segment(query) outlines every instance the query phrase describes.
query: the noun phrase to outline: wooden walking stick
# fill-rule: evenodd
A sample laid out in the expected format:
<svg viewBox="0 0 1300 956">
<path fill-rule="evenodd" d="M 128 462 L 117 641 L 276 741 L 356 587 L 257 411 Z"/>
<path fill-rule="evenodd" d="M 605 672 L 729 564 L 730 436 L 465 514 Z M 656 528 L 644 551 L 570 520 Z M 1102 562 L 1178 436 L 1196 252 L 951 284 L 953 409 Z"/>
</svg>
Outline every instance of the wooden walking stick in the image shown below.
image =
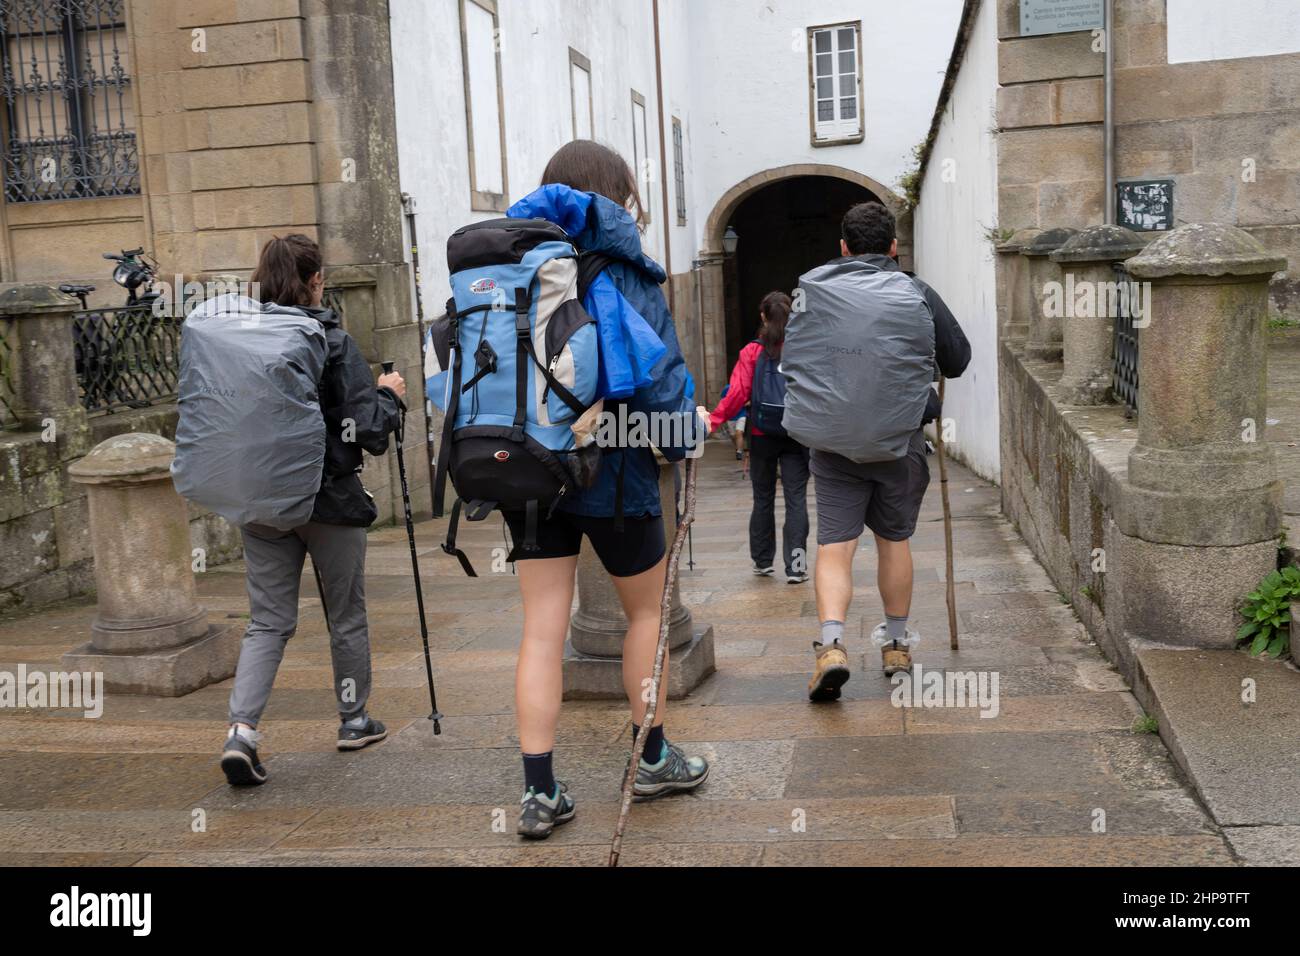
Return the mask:
<svg viewBox="0 0 1300 956">
<path fill-rule="evenodd" d="M 941 412 L 936 429 L 936 445 L 940 474 L 941 499 L 943 512 L 946 561 L 946 598 L 950 636 L 950 649 L 959 650 L 955 596 L 953 541 L 951 516 L 943 435 L 943 417 Z M 943 403 L 945 379 L 940 376 L 938 393 L 941 407 Z"/>
<path fill-rule="evenodd" d="M 673 588 L 676 579 L 681 553 L 694 517 L 696 498 L 696 459 L 689 457 L 686 461 L 685 505 L 679 518 L 669 555 L 661 604 L 661 616 L 659 636 L 652 670 L 649 701 L 638 733 L 633 742 L 631 756 L 623 784 L 620 812 L 612 841 L 608 866 L 618 866 L 623 836 L 629 815 L 640 749 L 655 720 L 668 637 Z"/>
</svg>

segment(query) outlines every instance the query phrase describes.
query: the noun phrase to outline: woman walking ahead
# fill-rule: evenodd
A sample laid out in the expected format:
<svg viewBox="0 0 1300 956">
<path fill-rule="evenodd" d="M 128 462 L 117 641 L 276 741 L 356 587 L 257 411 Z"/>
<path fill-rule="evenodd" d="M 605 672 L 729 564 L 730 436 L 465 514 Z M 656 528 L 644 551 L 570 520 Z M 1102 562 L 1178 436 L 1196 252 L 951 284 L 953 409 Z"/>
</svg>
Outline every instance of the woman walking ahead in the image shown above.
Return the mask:
<svg viewBox="0 0 1300 956">
<path fill-rule="evenodd" d="M 742 349 L 724 397 L 709 418 L 711 432 L 748 404 L 751 435 L 749 469 L 753 493 L 749 538 L 754 575 L 773 575 L 776 545 L 775 516 L 776 481 L 779 469 L 785 500 L 785 519 L 782 537 L 786 582 L 796 584 L 807 581 L 807 538 L 809 527 L 806 498 L 809 469 L 809 450 L 785 434 L 781 421 L 784 405 L 784 381 L 778 369 L 786 326 L 793 302 L 784 292 L 772 291 L 760 303 L 761 324 L 758 338 Z"/>
<path fill-rule="evenodd" d="M 372 676 L 364 587 L 366 530 L 378 513 L 360 478 L 363 449 L 377 456 L 387 451 L 390 433 L 397 429 L 406 385 L 396 372 L 374 378 L 367 363 L 333 311 L 322 306 L 324 283 L 320 249 L 308 236 L 296 234 L 268 241 L 252 277 L 265 309 L 288 307 L 321 323 L 328 352 L 319 386 L 319 402 L 325 425 L 324 469 L 309 522 L 287 531 L 254 524 L 241 526 L 251 618 L 242 643 L 230 704 L 230 728 L 220 763 L 231 785 L 263 784 L 268 776 L 258 757 L 258 726 L 288 641 L 296 631 L 300 582 L 306 555 L 310 555 L 323 591 L 340 719 L 338 749 L 353 751 L 385 738 L 387 729 L 365 712 Z M 259 320 L 274 323 L 277 313 L 272 309 Z"/>
<path fill-rule="evenodd" d="M 605 449 L 595 485 L 567 496 L 549 519 L 538 522 L 536 551 L 519 548 L 526 535 L 524 514 L 505 514 L 513 538 L 524 611 L 524 628 L 516 675 L 516 708 L 525 779 L 517 832 L 527 838 L 543 838 L 575 815 L 575 801 L 553 775 L 553 747 L 561 707 L 563 649 L 573 601 L 578 555 L 585 537 L 612 580 L 629 624 L 623 652 L 623 681 L 630 705 L 634 740 L 647 707 L 642 695 L 651 675 L 660 626 L 660 606 L 666 573 L 666 551 L 656 459 L 650 446 Z M 662 268 L 642 252 L 638 223 L 642 216 L 636 181 L 626 161 L 614 151 L 591 141 L 574 141 L 559 149 L 543 172 L 542 187 L 510 208 L 509 217 L 545 219 L 563 228 L 579 252 L 602 254 L 612 260 L 593 283 L 585 302 L 599 326 L 621 325 L 621 341 L 648 340 L 657 361 L 640 369 L 637 386 L 625 398 L 629 413 L 680 415 L 693 423 L 696 409 L 687 396 L 687 371 L 660 285 L 666 278 Z M 695 788 L 705 781 L 709 764 L 665 740 L 663 724 L 668 683 L 666 660 L 654 727 L 646 734 L 635 776 L 635 797 L 642 800 Z M 659 448 L 670 461 L 683 458 L 687 448 Z M 602 370 L 607 367 L 606 343 L 602 335 Z"/>
</svg>

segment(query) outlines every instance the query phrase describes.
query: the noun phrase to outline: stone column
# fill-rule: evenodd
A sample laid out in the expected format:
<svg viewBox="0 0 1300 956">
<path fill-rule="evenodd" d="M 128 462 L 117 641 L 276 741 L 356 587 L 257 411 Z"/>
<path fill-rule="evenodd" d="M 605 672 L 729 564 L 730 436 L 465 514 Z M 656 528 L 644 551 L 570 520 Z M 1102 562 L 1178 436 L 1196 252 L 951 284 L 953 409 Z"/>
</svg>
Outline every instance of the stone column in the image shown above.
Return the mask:
<svg viewBox="0 0 1300 956">
<path fill-rule="evenodd" d="M 1062 323 L 1060 316 L 1048 316 L 1045 311 L 1046 287 L 1049 282 L 1061 283 L 1062 279 L 1061 269 L 1049 257 L 1078 231 L 1067 227 L 1058 227 L 1042 232 L 1024 246 L 1021 254 L 1027 258 L 1031 299 L 1028 336 L 1025 345 L 1025 353 L 1027 357 L 1050 361 L 1060 361 L 1062 354 Z"/>
<path fill-rule="evenodd" d="M 1028 333 L 1030 316 L 1034 307 L 1028 279 L 1028 259 L 1021 255 L 1024 247 L 1041 233 L 1035 228 L 1026 228 L 1013 233 L 1009 239 L 994 248 L 997 254 L 996 271 L 998 291 L 999 338 L 1023 340 Z"/>
<path fill-rule="evenodd" d="M 1093 405 L 1109 402 L 1111 388 L 1114 326 L 1120 297 L 1128 295 L 1128 289 L 1117 286 L 1113 264 L 1140 253 L 1147 242 L 1136 233 L 1116 225 L 1096 225 L 1077 233 L 1049 257 L 1060 269 L 1064 279 L 1063 359 L 1064 371 L 1058 384 L 1062 391 L 1061 398 L 1066 404 Z"/>
<path fill-rule="evenodd" d="M 173 488 L 169 469 L 176 449 L 170 440 L 153 434 L 129 433 L 106 440 L 68 469 L 72 481 L 87 486 L 98 605 L 88 644 L 63 656 L 65 669 L 103 672 L 109 691 L 178 696 L 233 675 L 239 651 L 239 627 L 233 624 L 209 625 L 205 609 L 198 602 L 193 574 L 187 506 Z"/>
<path fill-rule="evenodd" d="M 79 399 L 71 314 L 78 308 L 78 301 L 50 286 L 36 284 L 7 286 L 0 294 L 0 316 L 9 317 L 15 324 L 14 340 L 17 344 L 13 359 L 14 412 L 21 430 L 48 433 L 58 445 L 63 460 L 82 454 L 89 445 L 89 430 L 85 413 Z"/>
<path fill-rule="evenodd" d="M 1269 279 L 1286 268 L 1286 258 L 1268 253 L 1254 237 L 1229 225 L 1211 223 L 1185 225 L 1159 238 L 1126 264 L 1132 277 L 1149 283 L 1149 323 L 1140 333 L 1138 441 L 1130 453 L 1118 520 L 1124 555 L 1125 629 L 1139 636 L 1156 634 L 1190 646 L 1233 647 L 1239 602 L 1275 564 L 1282 492 L 1272 448 L 1263 440 L 1266 417 L 1266 325 Z"/>
<path fill-rule="evenodd" d="M 584 546 L 578 565 L 578 609 L 573 613 L 564 662 L 564 695 L 566 699 L 622 699 L 625 695 L 622 679 L 622 653 L 627 621 L 611 579 L 589 547 Z M 674 580 L 668 640 L 671 660 L 668 697 L 675 699 L 684 697 L 714 671 L 713 631 L 710 625 L 696 625 L 690 610 L 681 602 L 679 580 Z M 670 548 L 676 529 L 674 468 L 664 466 L 660 471 L 660 494 L 666 544 Z"/>
</svg>

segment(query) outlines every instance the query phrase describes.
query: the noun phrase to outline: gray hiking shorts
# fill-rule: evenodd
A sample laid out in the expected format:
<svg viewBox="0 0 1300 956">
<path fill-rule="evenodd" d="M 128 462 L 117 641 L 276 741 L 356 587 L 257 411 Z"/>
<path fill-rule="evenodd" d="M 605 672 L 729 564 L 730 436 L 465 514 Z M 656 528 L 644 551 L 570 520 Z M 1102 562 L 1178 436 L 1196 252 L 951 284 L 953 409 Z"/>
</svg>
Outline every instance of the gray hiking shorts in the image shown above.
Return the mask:
<svg viewBox="0 0 1300 956">
<path fill-rule="evenodd" d="M 855 541 L 862 533 L 864 526 L 880 537 L 892 541 L 905 541 L 913 535 L 919 512 L 930 478 L 923 432 L 919 430 L 912 436 L 906 456 L 893 461 L 866 463 L 857 463 L 837 454 L 814 450 L 811 454 L 811 469 L 815 482 L 818 545 Z"/>
</svg>

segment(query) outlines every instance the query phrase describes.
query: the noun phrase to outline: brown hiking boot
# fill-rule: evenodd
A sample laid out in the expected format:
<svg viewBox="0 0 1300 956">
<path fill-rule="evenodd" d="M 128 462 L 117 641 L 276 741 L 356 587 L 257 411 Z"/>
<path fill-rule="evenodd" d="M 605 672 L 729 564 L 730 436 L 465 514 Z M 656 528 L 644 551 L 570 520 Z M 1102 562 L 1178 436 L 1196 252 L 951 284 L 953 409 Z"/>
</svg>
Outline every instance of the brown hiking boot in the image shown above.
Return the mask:
<svg viewBox="0 0 1300 956">
<path fill-rule="evenodd" d="M 816 663 L 815 672 L 809 684 L 809 699 L 815 702 L 837 700 L 841 693 L 840 689 L 850 676 L 847 654 L 842 644 L 837 641 L 826 645 L 816 642 L 813 645 L 816 650 Z"/>
<path fill-rule="evenodd" d="M 889 676 L 903 672 L 910 673 L 912 668 L 912 660 L 908 647 L 897 642 L 892 642 L 882 647 L 882 656 L 884 675 Z"/>
</svg>

